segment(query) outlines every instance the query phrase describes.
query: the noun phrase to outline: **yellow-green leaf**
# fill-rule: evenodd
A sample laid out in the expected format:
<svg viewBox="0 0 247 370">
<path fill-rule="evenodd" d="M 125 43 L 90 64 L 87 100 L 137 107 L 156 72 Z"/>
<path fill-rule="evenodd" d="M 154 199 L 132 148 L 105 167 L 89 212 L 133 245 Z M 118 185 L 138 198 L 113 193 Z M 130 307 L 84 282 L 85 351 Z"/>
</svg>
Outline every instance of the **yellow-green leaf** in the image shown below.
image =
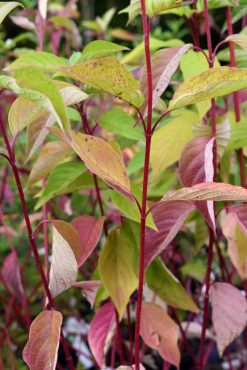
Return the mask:
<svg viewBox="0 0 247 370">
<path fill-rule="evenodd" d="M 192 125 L 198 122 L 199 118 L 198 114 L 192 111 L 187 110 L 182 112 L 168 123 L 162 127 L 154 133 L 152 141 L 151 154 L 151 164 L 153 171 L 154 175 L 157 176 L 164 170 L 169 166 L 179 160 L 181 154 L 184 147 L 193 137 L 192 129 Z"/>
<path fill-rule="evenodd" d="M 114 57 L 106 57 L 92 60 L 69 67 L 61 67 L 59 69 L 76 80 L 89 85 L 97 89 L 108 93 L 128 102 L 137 107 L 140 107 L 143 103 L 143 96 L 138 87 L 138 83 L 130 72 Z"/>
<path fill-rule="evenodd" d="M 147 0 L 146 3 L 147 10 L 147 14 L 151 17 L 158 14 L 170 9 L 177 8 L 182 6 L 188 4 L 188 0 Z"/>
<path fill-rule="evenodd" d="M 0 5 L 0 24 L 2 23 L 5 18 L 11 11 L 17 7 L 22 7 L 24 6 L 20 3 L 16 2 L 11 2 L 11 1 L 9 2 L 1 2 Z"/>
<path fill-rule="evenodd" d="M 179 108 L 202 101 L 226 95 L 238 90 L 242 89 L 247 87 L 247 69 L 240 69 L 232 67 L 217 67 L 209 70 L 191 78 L 181 84 L 174 95 L 173 98 L 170 102 L 168 109 L 170 110 Z"/>
<path fill-rule="evenodd" d="M 130 188 L 130 183 L 122 157 L 113 149 L 111 145 L 101 138 L 83 134 L 72 132 L 71 134 L 72 140 L 70 143 L 72 147 L 85 164 L 88 169 L 102 179 L 109 185 L 129 198 L 132 199 Z"/>
<path fill-rule="evenodd" d="M 233 43 L 237 45 L 243 49 L 243 50 L 247 51 L 247 35 L 243 34 L 234 34 L 229 36 L 228 36 L 225 41 L 228 41 Z"/>
<path fill-rule="evenodd" d="M 113 230 L 109 235 L 107 240 L 100 255 L 99 262 L 99 270 L 102 282 L 108 291 L 116 307 L 121 319 L 123 315 L 131 294 L 133 293 L 137 286 L 137 278 L 134 272 L 133 265 L 133 252 L 131 247 L 128 243 L 126 239 L 123 238 L 118 230 Z"/>
</svg>

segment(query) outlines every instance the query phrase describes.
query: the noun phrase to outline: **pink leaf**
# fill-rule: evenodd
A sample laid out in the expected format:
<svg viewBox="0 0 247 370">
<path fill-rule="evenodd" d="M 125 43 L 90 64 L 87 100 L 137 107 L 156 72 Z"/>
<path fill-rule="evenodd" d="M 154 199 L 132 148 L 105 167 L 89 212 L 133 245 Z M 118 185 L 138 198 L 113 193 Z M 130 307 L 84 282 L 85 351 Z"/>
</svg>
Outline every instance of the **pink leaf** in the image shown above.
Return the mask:
<svg viewBox="0 0 247 370">
<path fill-rule="evenodd" d="M 170 48 L 160 50 L 153 55 L 152 60 L 152 66 L 153 88 L 153 107 L 155 106 L 161 96 L 168 86 L 173 75 L 177 68 L 182 57 L 192 46 L 188 44 L 189 45 L 177 46 Z M 142 108 L 144 111 L 144 118 L 147 114 L 147 77 L 146 69 L 144 66 L 143 72 L 141 77 L 140 86 L 142 92 L 145 98 L 145 101 Z"/>
<path fill-rule="evenodd" d="M 195 201 L 202 200 L 225 201 L 247 201 L 247 190 L 240 186 L 235 186 L 230 184 L 224 183 L 209 182 L 207 183 L 203 183 L 197 184 L 191 187 L 187 187 L 177 190 L 173 191 L 169 191 L 169 192 L 165 194 L 159 203 L 177 200 L 180 201 Z"/>
<path fill-rule="evenodd" d="M 103 367 L 104 363 L 104 358 L 106 354 L 108 347 L 112 337 L 115 323 L 115 309 L 113 303 L 106 303 L 97 311 L 91 323 L 90 328 L 88 334 L 88 339 L 89 345 L 94 357 L 100 367 Z"/>
<path fill-rule="evenodd" d="M 32 323 L 30 328 L 29 339 L 23 351 L 23 358 L 29 367 L 30 370 L 47 370 L 45 369 L 55 370 L 56 366 L 59 343 L 61 327 L 62 323 L 62 315 L 60 312 L 53 310 L 46 310 L 39 314 Z"/>
<path fill-rule="evenodd" d="M 247 320 L 247 304 L 246 299 L 239 290 L 230 284 L 226 283 L 216 283 L 211 286 L 210 293 L 210 298 L 212 305 L 212 315 L 213 325 L 216 336 L 217 345 L 220 356 L 222 356 L 224 350 L 234 339 L 238 337 L 245 327 Z"/>
<path fill-rule="evenodd" d="M 141 324 L 141 330 L 140 328 L 141 335 L 145 343 L 152 348 L 157 350 L 162 358 L 172 364 L 178 367 L 180 362 L 180 353 L 178 347 L 178 328 L 174 321 L 168 316 L 162 307 L 156 304 L 149 302 L 144 302 L 142 307 Z"/>
<path fill-rule="evenodd" d="M 104 222 L 104 217 L 96 218 L 92 216 L 80 216 L 74 220 L 72 224 L 76 229 L 79 235 L 81 247 L 81 253 L 80 257 L 78 261 L 79 268 L 87 259 L 91 254 L 96 246 L 99 240 L 101 235 Z"/>
<path fill-rule="evenodd" d="M 214 177 L 213 156 L 213 149 L 215 138 L 205 137 L 198 137 L 191 140 L 185 147 L 182 153 L 181 158 L 179 164 L 179 174 L 182 185 L 186 187 L 189 187 L 199 183 L 208 182 L 212 182 Z M 211 228 L 215 229 L 215 219 L 213 205 L 213 201 L 202 202 L 195 202 L 196 207 L 199 209 L 208 224 Z"/>
<path fill-rule="evenodd" d="M 170 203 L 162 202 L 152 209 L 152 213 L 154 221 L 158 229 L 157 232 L 147 228 L 147 234 L 145 246 L 145 266 L 147 266 L 151 263 L 154 258 L 160 254 L 175 237 L 178 232 L 181 228 L 184 222 L 187 217 L 195 208 L 192 202 L 183 202 L 175 201 Z"/>
<path fill-rule="evenodd" d="M 17 255 L 15 251 L 12 251 L 5 259 L 3 264 L 2 271 L 2 276 L 5 283 L 11 292 L 16 296 L 19 301 L 19 302 L 23 303 L 25 295 L 21 278 L 20 269 L 18 263 L 18 259 Z"/>
<path fill-rule="evenodd" d="M 241 204 L 243 205 L 238 205 L 229 207 L 229 210 L 230 212 L 235 214 L 238 220 L 242 226 L 245 230 L 246 234 L 247 232 L 247 205 L 245 204 Z"/>
<path fill-rule="evenodd" d="M 101 281 L 81 281 L 83 282 L 78 282 L 73 284 L 74 287 L 81 289 L 83 294 L 89 302 L 91 306 L 92 307 L 93 307 L 96 294 L 98 289 L 101 284 Z"/>
</svg>

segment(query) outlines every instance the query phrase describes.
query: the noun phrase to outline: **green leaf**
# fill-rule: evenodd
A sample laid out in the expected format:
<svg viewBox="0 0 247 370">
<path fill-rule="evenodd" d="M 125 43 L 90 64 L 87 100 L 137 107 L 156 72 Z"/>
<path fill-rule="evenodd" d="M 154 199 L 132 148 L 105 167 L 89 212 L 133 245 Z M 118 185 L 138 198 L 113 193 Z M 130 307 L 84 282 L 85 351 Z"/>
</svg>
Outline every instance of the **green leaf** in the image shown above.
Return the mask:
<svg viewBox="0 0 247 370">
<path fill-rule="evenodd" d="M 192 129 L 192 125 L 198 122 L 199 120 L 198 114 L 192 111 L 184 110 L 177 116 L 170 121 L 154 133 L 152 141 L 151 154 L 151 164 L 153 171 L 154 176 L 157 177 L 161 172 L 174 163 L 179 159 L 181 154 L 184 147 L 193 137 Z"/>
<path fill-rule="evenodd" d="M 139 209 L 138 209 L 136 204 L 132 202 L 125 197 L 115 191 L 110 191 L 111 198 L 114 204 L 120 211 L 124 216 L 138 223 L 141 221 Z M 141 201 L 141 197 L 142 193 L 141 191 L 136 185 L 132 184 L 131 186 L 131 190 L 132 192 L 138 200 L 140 203 Z M 148 214 L 147 221 L 147 226 L 155 230 L 157 230 L 157 229 L 152 217 L 151 212 Z"/>
<path fill-rule="evenodd" d="M 138 280 L 135 274 L 133 266 L 133 252 L 129 243 L 123 238 L 118 230 L 112 230 L 107 239 L 99 258 L 99 270 L 102 282 L 108 291 L 116 307 L 120 317 L 120 319 L 122 318 L 128 302 L 131 295 L 134 291 L 136 289 Z"/>
<path fill-rule="evenodd" d="M 175 109 L 206 100 L 226 95 L 239 90 L 247 87 L 247 69 L 241 69 L 230 67 L 217 67 L 209 70 L 191 78 L 180 85 L 170 102 L 168 109 L 170 110 Z"/>
<path fill-rule="evenodd" d="M 181 270 L 182 274 L 185 276 L 187 276 L 197 280 L 201 283 L 203 283 L 205 278 L 206 270 L 206 268 L 205 261 L 200 258 L 195 258 L 189 262 L 182 267 Z"/>
<path fill-rule="evenodd" d="M 61 96 L 57 88 L 53 82 L 46 76 L 40 72 L 28 68 L 17 72 L 16 79 L 8 76 L 0 76 L 0 86 L 3 88 L 8 89 L 13 91 L 17 94 L 26 99 L 30 100 L 51 113 L 57 121 L 61 128 L 69 129 L 70 126 L 66 109 Z"/>
<path fill-rule="evenodd" d="M 38 209 L 51 199 L 57 194 L 67 187 L 72 183 L 81 175 L 85 172 L 85 167 L 79 162 L 67 162 L 60 165 L 54 169 L 47 179 L 46 186 L 42 192 L 37 204 L 36 205 L 36 209 Z"/>
<path fill-rule="evenodd" d="M 130 5 L 127 10 L 129 14 L 128 20 L 128 24 L 132 22 L 140 13 L 141 15 L 141 1 L 137 0 L 131 0 L 130 3 Z"/>
<path fill-rule="evenodd" d="M 145 152 L 144 148 L 141 148 L 139 151 L 134 154 L 133 158 L 129 161 L 127 171 L 129 176 L 135 173 L 144 167 L 144 162 Z"/>
<path fill-rule="evenodd" d="M 147 10 L 147 14 L 151 17 L 155 15 L 159 14 L 167 10 L 180 7 L 187 4 L 188 2 L 188 0 L 147 0 L 146 4 Z"/>
<path fill-rule="evenodd" d="M 102 40 L 95 40 L 86 45 L 86 46 L 83 50 L 81 57 L 77 63 L 80 62 L 89 60 L 96 59 L 112 55 L 120 51 L 127 50 L 129 50 L 129 48 L 108 41 Z"/>
<path fill-rule="evenodd" d="M 13 62 L 6 67 L 5 70 L 13 72 L 23 68 L 30 67 L 41 69 L 46 69 L 52 67 L 66 66 L 69 64 L 68 63 L 65 59 L 57 57 L 57 56 L 51 53 L 38 51 L 31 51 L 33 52 L 24 53 L 26 54 L 22 55 Z"/>
<path fill-rule="evenodd" d="M 128 102 L 137 107 L 140 107 L 143 103 L 143 97 L 138 87 L 138 83 L 130 72 L 114 57 L 106 57 L 104 58 L 92 60 L 69 67 L 62 67 L 58 69 L 70 76 L 74 79 L 89 85 L 97 89 L 108 93 Z"/>
<path fill-rule="evenodd" d="M 185 81 L 192 77 L 201 73 L 208 70 L 209 68 L 208 63 L 205 57 L 202 53 L 193 51 L 194 50 L 189 50 L 183 57 L 180 63 L 180 67 Z M 211 102 L 212 101 L 209 100 L 202 102 L 196 104 L 196 107 L 199 114 L 202 119 L 204 116 L 210 108 L 211 106 Z"/>
<path fill-rule="evenodd" d="M 169 305 L 173 307 L 197 313 L 199 312 L 199 308 L 197 306 L 187 293 L 180 282 L 177 279 L 166 267 L 159 258 L 156 258 L 147 269 L 145 277 L 146 277 L 146 281 L 150 289 Z"/>
<path fill-rule="evenodd" d="M 9 2 L 1 2 L 0 5 L 0 24 L 1 24 L 7 15 L 14 9 L 19 6 L 24 8 L 24 7 L 21 3 L 15 2 L 11 2 L 11 1 Z"/>
<path fill-rule="evenodd" d="M 113 108 L 106 112 L 101 116 L 99 121 L 100 125 L 109 131 L 114 133 L 120 136 L 135 140 L 144 140 L 143 127 L 139 125 L 135 127 L 135 119 L 126 112 L 119 108 Z"/>
<path fill-rule="evenodd" d="M 239 5 L 239 0 L 208 0 L 208 8 L 210 9 L 214 9 L 231 6 L 231 7 L 235 7 Z M 203 0 L 198 0 L 197 3 L 197 9 L 200 13 L 201 12 L 204 10 L 204 4 Z"/>
</svg>

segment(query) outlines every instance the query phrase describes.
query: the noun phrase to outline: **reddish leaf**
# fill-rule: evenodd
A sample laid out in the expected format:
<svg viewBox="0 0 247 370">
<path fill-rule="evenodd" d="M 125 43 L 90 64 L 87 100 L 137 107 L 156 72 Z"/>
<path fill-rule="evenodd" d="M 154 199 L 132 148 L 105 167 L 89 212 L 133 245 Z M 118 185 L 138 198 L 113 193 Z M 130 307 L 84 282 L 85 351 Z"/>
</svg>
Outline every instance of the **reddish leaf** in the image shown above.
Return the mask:
<svg viewBox="0 0 247 370">
<path fill-rule="evenodd" d="M 81 281 L 83 282 L 78 282 L 73 284 L 74 287 L 81 289 L 83 294 L 89 302 L 91 306 L 92 307 L 93 307 L 96 294 L 98 289 L 101 284 L 101 281 Z"/>
<path fill-rule="evenodd" d="M 159 203 L 167 201 L 190 201 L 188 200 L 195 201 L 202 200 L 225 201 L 247 201 L 247 190 L 240 186 L 236 186 L 225 183 L 209 182 L 211 183 L 201 183 L 188 188 L 188 187 L 166 193 Z"/>
<path fill-rule="evenodd" d="M 57 357 L 59 344 L 60 334 L 62 322 L 62 315 L 60 312 L 53 310 L 46 310 L 39 314 L 32 323 L 30 328 L 29 339 L 23 351 L 23 358 L 29 367 L 30 370 L 46 370 L 48 369 L 55 370 L 57 361 Z"/>
<path fill-rule="evenodd" d="M 184 222 L 187 217 L 195 208 L 192 202 L 184 202 L 175 201 L 171 202 L 160 202 L 157 206 L 152 209 L 152 213 L 154 221 L 158 229 L 157 232 L 147 228 L 147 234 L 145 246 L 145 265 L 146 267 L 151 263 L 154 258 L 160 254 L 175 237 L 178 232 L 181 228 Z"/>
<path fill-rule="evenodd" d="M 156 304 L 149 302 L 144 302 L 142 307 L 141 324 L 140 332 L 143 339 L 146 344 L 152 348 L 157 350 L 162 358 L 172 364 L 178 367 L 180 362 L 180 353 L 178 347 L 178 328 L 174 321 L 168 316 L 162 307 Z"/>
<path fill-rule="evenodd" d="M 230 284 L 226 283 L 216 283 L 211 286 L 210 293 L 210 297 L 212 305 L 212 315 L 213 325 L 216 336 L 217 345 L 220 356 L 222 356 L 224 350 L 234 339 L 238 337 L 245 327 L 247 320 L 247 303 L 245 298 L 238 289 Z"/>
<path fill-rule="evenodd" d="M 156 105 L 160 97 L 167 88 L 174 73 L 178 67 L 180 61 L 183 55 L 190 49 L 191 45 L 187 44 L 189 45 L 177 46 L 160 50 L 153 55 L 152 60 L 153 93 L 153 107 Z M 148 89 L 147 84 L 147 77 L 146 68 L 144 67 L 140 82 L 140 87 L 145 99 L 142 109 L 144 110 L 144 118 L 147 114 L 147 93 Z"/>
<path fill-rule="evenodd" d="M 21 278 L 20 269 L 18 263 L 18 259 L 16 251 L 12 251 L 5 259 L 3 264 L 2 271 L 2 276 L 4 281 L 8 288 L 21 303 L 23 303 L 25 295 Z"/>
<path fill-rule="evenodd" d="M 214 177 L 213 156 L 213 147 L 215 139 L 208 137 L 198 137 L 191 140 L 185 147 L 182 153 L 179 164 L 179 174 L 182 185 L 186 187 L 190 187 L 196 184 L 206 182 L 212 182 Z M 215 229 L 215 219 L 213 205 L 213 201 L 209 201 L 205 202 L 195 202 L 196 207 L 199 209 L 208 224 L 211 228 Z"/>
<path fill-rule="evenodd" d="M 97 218 L 90 216 L 80 216 L 74 220 L 73 220 L 72 224 L 76 229 L 79 235 L 81 248 L 81 254 L 78 261 L 78 266 L 81 266 L 87 259 L 91 254 L 96 246 L 100 238 L 102 232 L 104 221 L 104 217 Z"/>
<path fill-rule="evenodd" d="M 222 222 L 222 230 L 228 242 L 228 253 L 231 260 L 239 275 L 243 280 L 247 279 L 247 232 L 245 228 L 243 227 L 242 223 L 240 223 L 238 218 L 234 212 L 229 212 Z"/>
<path fill-rule="evenodd" d="M 107 350 L 113 334 L 115 322 L 115 309 L 113 303 L 106 303 L 97 311 L 91 323 L 90 328 L 88 334 L 88 340 L 90 348 L 99 366 L 102 367 L 104 366 L 104 361 Z"/>
<path fill-rule="evenodd" d="M 242 226 L 245 230 L 246 234 L 247 232 L 247 206 L 246 204 L 242 204 L 242 205 L 233 206 L 229 207 L 230 212 L 235 214 L 238 220 Z"/>
</svg>

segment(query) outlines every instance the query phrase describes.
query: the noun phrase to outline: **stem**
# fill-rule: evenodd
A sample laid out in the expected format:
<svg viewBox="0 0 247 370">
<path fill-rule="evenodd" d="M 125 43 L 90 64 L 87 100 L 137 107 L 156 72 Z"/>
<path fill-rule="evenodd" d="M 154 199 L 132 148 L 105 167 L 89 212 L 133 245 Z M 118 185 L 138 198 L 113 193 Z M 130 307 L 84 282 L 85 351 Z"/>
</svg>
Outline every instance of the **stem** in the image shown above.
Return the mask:
<svg viewBox="0 0 247 370">
<path fill-rule="evenodd" d="M 204 349 L 206 336 L 206 332 L 208 320 L 208 311 L 209 299 L 210 279 L 212 267 L 213 256 L 214 234 L 212 229 L 210 227 L 209 232 L 209 241 L 208 256 L 207 269 L 205 283 L 206 288 L 204 300 L 203 315 L 203 320 L 201 337 L 199 351 L 199 358 L 197 370 L 203 370 L 204 366 Z"/>
<path fill-rule="evenodd" d="M 209 293 L 212 267 L 213 255 L 214 235 L 214 231 L 209 227 L 209 242 L 208 253 L 207 270 L 205 280 L 205 288 L 206 288 L 203 307 L 203 317 L 202 330 L 200 342 L 199 353 L 198 370 L 203 370 L 204 366 L 204 350 L 208 320 Z M 212 135 L 215 139 L 213 150 L 213 160 L 214 176 L 213 180 L 216 181 L 217 164 L 217 160 L 216 127 L 216 103 L 215 99 L 211 99 L 212 107 L 211 111 L 212 129 Z M 213 56 L 212 42 L 209 17 L 208 6 L 207 0 L 204 0 L 204 14 L 206 26 L 207 42 L 208 49 L 209 55 L 209 68 L 213 68 L 214 63 Z"/>
<path fill-rule="evenodd" d="M 38 250 L 35 239 L 33 233 L 26 202 L 22 185 L 17 167 L 7 134 L 5 130 L 5 125 L 0 117 L 0 130 L 2 134 L 6 147 L 10 161 L 9 162 L 11 166 L 17 187 L 20 200 L 22 208 L 28 234 L 30 245 L 34 256 L 35 262 L 41 278 L 48 300 L 49 304 L 52 309 L 55 309 L 55 304 L 49 289 L 47 280 L 39 257 Z M 66 341 L 61 330 L 61 340 L 64 351 L 66 355 L 66 359 L 70 370 L 74 370 L 74 367 L 71 355 L 70 354 Z"/>
<path fill-rule="evenodd" d="M 247 182 L 245 166 L 245 161 L 242 147 L 237 151 L 240 170 L 241 179 L 241 183 L 243 187 L 247 187 Z M 234 102 L 234 106 L 235 116 L 236 122 L 240 122 L 241 118 L 240 101 L 239 97 L 239 93 L 238 91 L 233 93 Z M 231 7 L 227 7 L 226 12 L 227 25 L 228 33 L 229 36 L 233 34 L 232 19 L 232 14 Z M 230 56 L 230 63 L 231 67 L 236 67 L 236 62 L 234 44 L 230 42 L 229 44 Z"/>
<path fill-rule="evenodd" d="M 142 198 L 141 215 L 140 238 L 140 246 L 139 269 L 139 279 L 138 288 L 137 305 L 136 312 L 135 335 L 135 369 L 140 370 L 140 330 L 141 314 L 143 293 L 144 273 L 144 260 L 145 242 L 146 216 L 147 191 L 148 189 L 149 168 L 150 156 L 151 145 L 152 131 L 152 106 L 153 98 L 151 58 L 150 51 L 150 28 L 147 19 L 145 0 L 141 0 L 142 18 L 144 36 L 145 50 L 146 68 L 147 74 L 148 96 L 148 105 L 147 124 L 145 134 L 146 141 L 145 154 L 145 158 L 143 179 Z"/>
</svg>

